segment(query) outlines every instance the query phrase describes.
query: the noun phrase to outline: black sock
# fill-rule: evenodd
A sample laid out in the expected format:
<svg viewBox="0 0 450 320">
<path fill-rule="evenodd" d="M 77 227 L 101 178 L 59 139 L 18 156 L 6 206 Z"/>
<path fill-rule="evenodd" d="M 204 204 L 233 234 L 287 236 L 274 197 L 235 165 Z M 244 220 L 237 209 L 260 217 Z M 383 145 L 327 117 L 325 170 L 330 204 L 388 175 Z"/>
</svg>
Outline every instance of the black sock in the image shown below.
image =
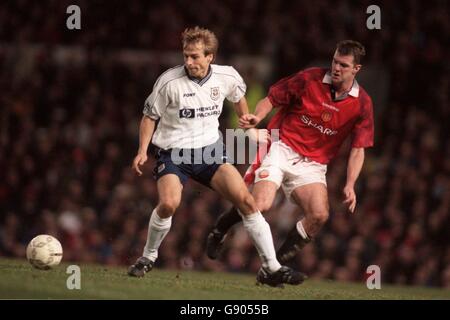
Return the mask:
<svg viewBox="0 0 450 320">
<path fill-rule="evenodd" d="M 215 227 L 216 230 L 223 234 L 226 234 L 231 227 L 236 224 L 242 221 L 242 219 L 238 212 L 237 208 L 233 206 L 231 209 L 221 214 L 216 222 Z"/>
<path fill-rule="evenodd" d="M 277 258 L 280 263 L 284 263 L 293 258 L 296 254 L 299 251 L 307 244 L 311 241 L 311 238 L 304 239 L 298 232 L 295 224 L 293 229 L 287 235 L 286 239 L 277 252 Z"/>
</svg>

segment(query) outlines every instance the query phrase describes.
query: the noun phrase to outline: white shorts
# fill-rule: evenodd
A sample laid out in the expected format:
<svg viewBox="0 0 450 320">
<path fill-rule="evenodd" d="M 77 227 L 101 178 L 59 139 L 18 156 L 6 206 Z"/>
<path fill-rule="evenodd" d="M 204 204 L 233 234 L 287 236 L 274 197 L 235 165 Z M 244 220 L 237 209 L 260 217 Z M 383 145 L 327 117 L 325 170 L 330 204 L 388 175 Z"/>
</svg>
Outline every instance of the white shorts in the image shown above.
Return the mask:
<svg viewBox="0 0 450 320">
<path fill-rule="evenodd" d="M 280 140 L 273 143 L 270 148 L 268 153 L 262 161 L 261 165 L 255 172 L 255 184 L 259 181 L 273 181 L 278 187 L 282 186 L 287 199 L 292 201 L 291 196 L 294 189 L 301 186 L 313 183 L 323 183 L 326 187 L 326 179 L 327 165 L 318 163 L 300 155 Z"/>
</svg>

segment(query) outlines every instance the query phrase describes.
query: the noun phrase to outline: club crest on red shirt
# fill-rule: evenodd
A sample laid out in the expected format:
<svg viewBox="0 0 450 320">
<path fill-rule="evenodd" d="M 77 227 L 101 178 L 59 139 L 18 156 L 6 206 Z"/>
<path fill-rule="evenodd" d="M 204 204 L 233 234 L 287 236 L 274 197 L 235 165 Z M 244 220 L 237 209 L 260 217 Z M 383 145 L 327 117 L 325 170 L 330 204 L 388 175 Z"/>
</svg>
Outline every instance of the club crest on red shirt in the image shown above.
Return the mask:
<svg viewBox="0 0 450 320">
<path fill-rule="evenodd" d="M 332 113 L 327 111 L 324 111 L 321 116 L 321 119 L 325 122 L 326 122 L 330 121 L 332 117 Z"/>
</svg>

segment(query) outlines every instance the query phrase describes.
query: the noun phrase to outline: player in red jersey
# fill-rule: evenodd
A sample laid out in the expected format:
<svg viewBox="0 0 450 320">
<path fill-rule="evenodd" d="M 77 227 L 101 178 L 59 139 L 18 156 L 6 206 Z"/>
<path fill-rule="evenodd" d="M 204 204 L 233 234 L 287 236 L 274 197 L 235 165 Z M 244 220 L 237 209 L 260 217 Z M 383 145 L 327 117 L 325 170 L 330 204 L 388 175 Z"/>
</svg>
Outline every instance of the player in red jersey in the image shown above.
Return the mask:
<svg viewBox="0 0 450 320">
<path fill-rule="evenodd" d="M 268 153 L 252 165 L 246 173 L 245 179 L 248 184 L 253 185 L 252 193 L 261 212 L 269 210 L 272 205 L 277 190 L 281 186 L 287 198 L 303 208 L 304 218 L 297 222 L 278 251 L 276 256 L 282 264 L 295 256 L 297 252 L 314 238 L 328 219 L 329 209 L 326 176 L 327 164 L 337 153 L 344 140 L 351 134 L 352 140 L 352 148 L 348 159 L 346 184 L 343 191 L 349 211 L 353 213 L 357 204 L 354 186 L 364 161 L 364 149 L 373 145 L 374 130 L 373 117 L 373 108 L 371 98 L 357 82 L 355 77 L 361 68 L 361 59 L 365 54 L 365 49 L 358 41 L 346 40 L 337 44 L 330 69 L 318 68 L 306 69 L 279 81 L 269 89 L 268 96 L 258 103 L 254 114 L 248 114 L 240 117 L 240 126 L 244 128 L 255 127 L 274 107 L 279 109 L 268 125 L 268 130 L 279 129 L 280 140 L 271 143 Z M 220 216 L 213 231 L 209 234 L 207 244 L 207 255 L 215 260 L 223 243 L 226 233 L 233 225 L 241 220 L 234 208 Z"/>
</svg>

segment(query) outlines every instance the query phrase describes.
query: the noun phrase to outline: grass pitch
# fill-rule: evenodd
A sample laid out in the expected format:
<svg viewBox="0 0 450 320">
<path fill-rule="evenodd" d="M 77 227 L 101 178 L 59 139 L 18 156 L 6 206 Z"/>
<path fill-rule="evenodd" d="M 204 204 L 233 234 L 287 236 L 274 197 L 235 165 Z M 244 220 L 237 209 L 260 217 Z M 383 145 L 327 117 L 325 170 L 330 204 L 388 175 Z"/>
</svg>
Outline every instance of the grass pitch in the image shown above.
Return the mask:
<svg viewBox="0 0 450 320">
<path fill-rule="evenodd" d="M 300 286 L 285 286 L 285 288 L 273 288 L 265 286 L 256 285 L 255 275 L 207 272 L 168 271 L 159 269 L 154 269 L 143 278 L 138 279 L 127 276 L 125 267 L 115 267 L 79 264 L 81 271 L 81 290 L 69 290 L 66 285 L 67 280 L 70 275 L 66 273 L 66 269 L 69 264 L 62 264 L 51 270 L 43 271 L 32 268 L 27 261 L 0 258 L 0 299 L 136 299 L 189 300 L 261 300 L 334 299 L 342 300 L 360 299 L 450 299 L 450 290 L 415 287 L 406 287 L 383 285 L 380 290 L 367 290 L 365 283 L 346 283 L 331 281 L 308 280 Z"/>
</svg>

